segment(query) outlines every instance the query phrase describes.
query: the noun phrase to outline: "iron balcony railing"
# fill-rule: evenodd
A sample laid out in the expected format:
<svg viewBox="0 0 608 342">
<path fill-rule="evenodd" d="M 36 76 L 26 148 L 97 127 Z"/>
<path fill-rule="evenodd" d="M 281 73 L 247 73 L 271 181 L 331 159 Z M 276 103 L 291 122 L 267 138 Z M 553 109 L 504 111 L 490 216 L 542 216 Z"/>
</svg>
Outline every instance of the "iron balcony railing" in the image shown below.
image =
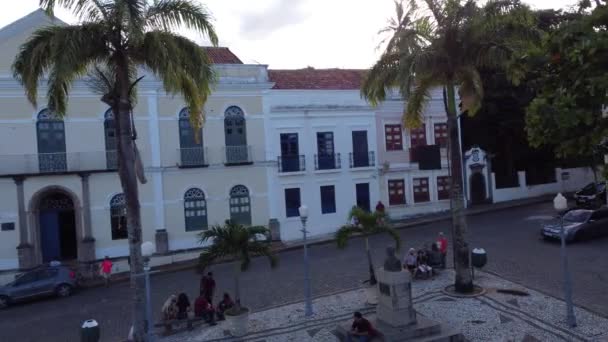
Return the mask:
<svg viewBox="0 0 608 342">
<path fill-rule="evenodd" d="M 315 155 L 315 170 L 324 170 L 341 169 L 341 160 L 340 153 L 334 153 L 332 154 L 323 154 Z"/>
<path fill-rule="evenodd" d="M 178 153 L 180 157 L 179 166 L 182 167 L 203 167 L 208 165 L 207 154 L 207 148 L 203 147 L 195 147 L 191 148 L 182 148 L 178 149 Z"/>
<path fill-rule="evenodd" d="M 235 146 L 224 146 L 224 156 L 225 158 L 224 163 L 228 165 L 233 165 L 253 163 L 252 153 L 251 150 L 251 146 L 247 145 L 239 145 Z"/>
<path fill-rule="evenodd" d="M 117 170 L 117 160 L 116 151 L 91 151 L 89 152 L 49 153 L 30 154 L 22 155 L 0 155 L 0 175 L 19 175 L 26 174 L 80 172 L 85 171 L 92 171 Z"/>
<path fill-rule="evenodd" d="M 284 156 L 278 156 L 278 167 L 280 173 L 293 172 L 305 171 L 305 155 L 286 155 Z"/>
<path fill-rule="evenodd" d="M 371 151 L 362 153 L 358 152 L 352 152 L 349 154 L 350 168 L 371 167 L 375 166 L 375 154 L 372 150 Z"/>
</svg>

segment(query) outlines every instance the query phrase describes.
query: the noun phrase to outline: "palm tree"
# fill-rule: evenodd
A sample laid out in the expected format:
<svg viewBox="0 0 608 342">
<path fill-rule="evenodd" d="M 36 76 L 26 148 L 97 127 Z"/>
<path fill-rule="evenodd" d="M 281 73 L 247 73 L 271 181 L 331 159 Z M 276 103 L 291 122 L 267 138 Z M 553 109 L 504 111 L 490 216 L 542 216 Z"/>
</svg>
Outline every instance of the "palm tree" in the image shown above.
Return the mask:
<svg viewBox="0 0 608 342">
<path fill-rule="evenodd" d="M 218 40 L 208 10 L 191 0 L 40 0 L 40 6 L 52 17 L 56 7 L 61 6 L 71 11 L 79 20 L 78 25 L 52 26 L 39 29 L 23 44 L 13 64 L 14 77 L 24 86 L 28 100 L 36 106 L 39 81 L 46 78 L 47 88 L 48 108 L 61 116 L 65 114 L 70 87 L 77 80 L 83 78 L 97 66 L 101 67 L 97 75 L 105 83 L 103 101 L 111 107 L 115 114 L 118 133 L 117 138 L 118 172 L 126 201 L 129 248 L 131 260 L 131 284 L 133 289 L 133 320 L 135 340 L 142 341 L 144 328 L 143 278 L 136 276 L 143 271 L 140 247 L 142 241 L 140 206 L 138 195 L 137 174 L 143 182 L 141 166 L 134 140 L 135 134 L 132 124 L 133 99 L 139 66 L 159 77 L 167 93 L 182 95 L 188 106 L 195 131 L 202 126 L 204 115 L 202 108 L 210 92 L 214 77 L 210 60 L 203 49 L 192 41 L 172 32 L 181 28 L 194 30 L 207 37 L 216 46 Z"/>
<path fill-rule="evenodd" d="M 356 206 L 351 209 L 349 216 L 349 220 L 356 219 L 357 224 L 351 224 L 343 226 L 336 232 L 335 237 L 338 248 L 345 248 L 350 237 L 354 235 L 363 235 L 365 239 L 365 245 L 369 271 L 369 285 L 375 285 L 377 281 L 372 260 L 369 241 L 369 235 L 383 233 L 389 234 L 393 238 L 397 250 L 400 249 L 401 242 L 400 237 L 397 231 L 385 224 L 385 215 L 378 211 L 371 213 Z"/>
<path fill-rule="evenodd" d="M 201 244 L 212 240 L 212 244 L 201 253 L 199 257 L 199 270 L 202 271 L 215 261 L 222 260 L 233 259 L 237 261 L 234 277 L 235 287 L 235 305 L 231 313 L 237 315 L 247 311 L 241 307 L 240 298 L 240 287 L 239 283 L 240 273 L 246 271 L 249 267 L 252 258 L 258 256 L 264 256 L 268 258 L 271 268 L 275 268 L 278 263 L 278 259 L 271 249 L 270 244 L 267 239 L 261 240 L 257 237 L 261 235 L 267 237 L 270 232 L 266 227 L 260 226 L 256 226 L 246 227 L 231 220 L 226 220 L 225 225 L 223 226 L 216 225 L 199 234 Z"/>
<path fill-rule="evenodd" d="M 451 179 L 451 202 L 453 249 L 455 256 L 455 291 L 465 293 L 474 290 L 469 263 L 469 249 L 466 239 L 467 224 L 464 208 L 462 164 L 457 127 L 458 114 L 456 92 L 458 87 L 461 104 L 461 111 L 473 115 L 479 108 L 483 94 L 483 88 L 478 69 L 486 67 L 503 68 L 517 49 L 521 47 L 534 37 L 534 17 L 528 8 L 517 0 L 489 1 L 481 8 L 472 0 L 425 0 L 426 11 L 421 11 L 413 0 L 409 3 L 406 12 L 403 1 L 395 1 L 397 17 L 389 22 L 390 26 L 380 32 L 392 32 L 385 49 L 366 77 L 361 90 L 362 96 L 375 105 L 384 100 L 388 91 L 397 88 L 401 96 L 407 101 L 402 120 L 406 127 L 412 128 L 421 126 L 425 106 L 430 97 L 430 90 L 437 87 L 442 88 L 444 107 L 448 118 L 449 152 Z"/>
</svg>

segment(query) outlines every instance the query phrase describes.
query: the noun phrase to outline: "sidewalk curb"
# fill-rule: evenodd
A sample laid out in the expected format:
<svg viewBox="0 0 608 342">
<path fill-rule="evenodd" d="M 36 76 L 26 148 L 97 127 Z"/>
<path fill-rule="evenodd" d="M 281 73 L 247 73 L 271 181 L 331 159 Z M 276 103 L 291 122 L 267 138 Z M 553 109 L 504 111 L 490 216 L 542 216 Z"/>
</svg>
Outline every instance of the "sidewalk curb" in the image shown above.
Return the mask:
<svg viewBox="0 0 608 342">
<path fill-rule="evenodd" d="M 491 212 L 495 212 L 525 206 L 546 202 L 551 199 L 551 195 L 546 195 L 522 200 L 518 200 L 493 204 L 482 207 L 465 209 L 467 216 L 473 216 Z M 412 220 L 408 222 L 402 222 L 393 224 L 393 229 L 402 230 L 439 222 L 450 220 L 452 216 L 448 213 L 437 214 L 429 214 L 424 216 L 431 216 Z M 196 259 L 195 259 L 154 267 L 151 275 L 177 272 L 196 268 Z M 283 247 L 279 247 L 274 250 L 275 253 L 280 253 L 303 249 L 303 244 L 300 240 L 287 245 L 283 244 Z M 321 238 L 315 240 L 311 240 L 306 244 L 309 246 L 319 246 L 334 243 L 333 234 L 329 234 Z M 112 282 L 117 283 L 128 281 L 130 278 L 130 272 L 121 272 L 113 275 Z M 81 285 L 81 288 L 94 288 L 103 286 L 103 280 L 89 284 Z M 218 262 L 215 264 L 222 264 L 234 261 L 230 259 Z M 359 238 L 363 236 L 357 236 L 353 238 Z"/>
</svg>

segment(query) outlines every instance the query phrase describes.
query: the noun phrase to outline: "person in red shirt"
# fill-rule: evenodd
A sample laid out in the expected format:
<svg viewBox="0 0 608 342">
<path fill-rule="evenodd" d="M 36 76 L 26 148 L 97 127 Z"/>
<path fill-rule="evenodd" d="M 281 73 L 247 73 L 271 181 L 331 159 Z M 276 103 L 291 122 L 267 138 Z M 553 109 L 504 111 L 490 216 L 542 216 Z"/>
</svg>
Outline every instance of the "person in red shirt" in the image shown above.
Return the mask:
<svg viewBox="0 0 608 342">
<path fill-rule="evenodd" d="M 111 260 L 106 255 L 100 266 L 100 273 L 103 278 L 104 278 L 105 286 L 109 288 L 111 277 L 111 275 L 113 264 Z"/>
<path fill-rule="evenodd" d="M 438 243 L 442 261 L 441 264 L 442 268 L 446 268 L 446 258 L 448 246 L 448 242 L 446 237 L 444 236 L 443 232 L 439 232 L 439 235 L 437 243 Z"/>
<path fill-rule="evenodd" d="M 214 279 L 213 278 L 213 274 L 212 272 L 208 272 L 208 274 L 201 279 L 200 288 L 200 294 L 205 297 L 206 300 L 211 304 L 212 304 L 213 295 L 215 290 L 216 284 Z"/>
<path fill-rule="evenodd" d="M 210 325 L 215 325 L 215 311 L 213 307 L 206 299 L 202 294 L 195 300 L 194 307 L 195 316 L 203 318 L 206 322 L 212 324 Z"/>
<path fill-rule="evenodd" d="M 377 334 L 371 323 L 367 319 L 363 318 L 362 314 L 359 312 L 354 312 L 354 320 L 352 324 L 351 329 L 347 334 L 346 342 L 369 342 L 372 338 L 376 336 Z"/>
</svg>

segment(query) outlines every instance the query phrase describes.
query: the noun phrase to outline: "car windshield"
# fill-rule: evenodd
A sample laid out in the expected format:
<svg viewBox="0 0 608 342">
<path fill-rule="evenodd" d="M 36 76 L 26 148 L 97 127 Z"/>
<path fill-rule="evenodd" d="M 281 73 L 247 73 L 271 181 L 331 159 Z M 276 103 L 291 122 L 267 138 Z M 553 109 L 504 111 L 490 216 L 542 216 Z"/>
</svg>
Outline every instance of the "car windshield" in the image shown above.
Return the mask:
<svg viewBox="0 0 608 342">
<path fill-rule="evenodd" d="M 580 193 L 583 195 L 591 195 L 595 194 L 597 190 L 599 190 L 597 185 L 594 183 L 590 183 L 581 190 Z"/>
<path fill-rule="evenodd" d="M 579 223 L 586 222 L 587 220 L 590 216 L 592 212 L 593 211 L 587 210 L 574 210 L 570 211 L 564 215 L 564 221 L 574 223 Z"/>
</svg>

